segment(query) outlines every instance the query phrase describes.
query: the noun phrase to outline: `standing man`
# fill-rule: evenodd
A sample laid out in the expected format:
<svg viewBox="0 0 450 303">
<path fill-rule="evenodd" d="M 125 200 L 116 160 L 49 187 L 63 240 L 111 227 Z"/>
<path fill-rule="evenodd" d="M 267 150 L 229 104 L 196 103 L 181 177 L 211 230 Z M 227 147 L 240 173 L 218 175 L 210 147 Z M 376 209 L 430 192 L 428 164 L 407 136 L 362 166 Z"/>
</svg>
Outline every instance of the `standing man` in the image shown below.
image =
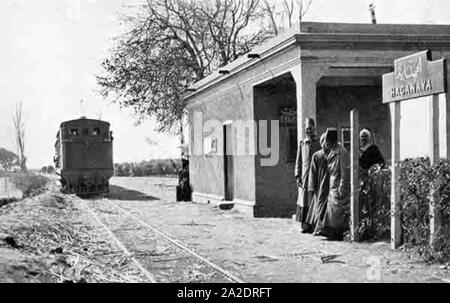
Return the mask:
<svg viewBox="0 0 450 303">
<path fill-rule="evenodd" d="M 328 158 L 329 150 L 325 142 L 326 138 L 324 133 L 320 138 L 320 142 L 322 149 L 312 155 L 312 157 L 309 177 L 308 190 L 314 195 L 313 202 L 309 210 L 308 219 L 314 222 L 314 234 L 318 235 L 322 234 L 325 227 L 325 223 L 330 185 L 330 175 L 328 167 Z"/>
<path fill-rule="evenodd" d="M 319 139 L 316 134 L 316 127 L 315 122 L 311 117 L 305 120 L 305 129 L 306 137 L 299 142 L 297 153 L 295 171 L 295 175 L 298 187 L 298 196 L 297 205 L 296 220 L 302 223 L 302 233 L 312 233 L 313 231 L 312 222 L 307 221 L 307 216 L 312 195 L 308 195 L 308 181 L 312 155 L 321 149 Z"/>
<path fill-rule="evenodd" d="M 348 228 L 348 214 L 350 207 L 350 159 L 348 151 L 340 144 L 338 142 L 338 131 L 334 128 L 330 128 L 326 130 L 325 142 L 326 148 L 329 149 L 328 160 L 328 166 L 330 177 L 330 190 L 327 203 L 327 211 L 325 221 L 325 231 L 321 234 L 332 240 L 342 240 L 344 233 Z"/>
</svg>

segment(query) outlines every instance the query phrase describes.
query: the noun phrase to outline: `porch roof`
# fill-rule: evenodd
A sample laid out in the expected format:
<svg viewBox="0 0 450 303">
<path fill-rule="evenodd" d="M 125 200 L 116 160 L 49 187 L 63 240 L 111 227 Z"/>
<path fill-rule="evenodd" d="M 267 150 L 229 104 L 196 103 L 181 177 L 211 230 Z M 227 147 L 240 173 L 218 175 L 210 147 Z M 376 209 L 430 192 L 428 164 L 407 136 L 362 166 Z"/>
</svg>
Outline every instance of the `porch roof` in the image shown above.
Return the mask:
<svg viewBox="0 0 450 303">
<path fill-rule="evenodd" d="M 185 96 L 185 100 L 190 100 L 202 92 L 255 65 L 259 64 L 263 61 L 284 50 L 295 45 L 300 46 L 300 49 L 384 49 L 388 50 L 428 48 L 450 50 L 450 25 L 393 24 L 371 24 L 303 22 L 298 26 L 273 38 L 227 65 L 215 71 L 203 79 L 195 83 L 190 87 L 193 91 Z M 249 58 L 248 54 L 257 54 L 259 58 Z M 223 74 L 218 72 L 225 69 L 229 73 Z"/>
</svg>

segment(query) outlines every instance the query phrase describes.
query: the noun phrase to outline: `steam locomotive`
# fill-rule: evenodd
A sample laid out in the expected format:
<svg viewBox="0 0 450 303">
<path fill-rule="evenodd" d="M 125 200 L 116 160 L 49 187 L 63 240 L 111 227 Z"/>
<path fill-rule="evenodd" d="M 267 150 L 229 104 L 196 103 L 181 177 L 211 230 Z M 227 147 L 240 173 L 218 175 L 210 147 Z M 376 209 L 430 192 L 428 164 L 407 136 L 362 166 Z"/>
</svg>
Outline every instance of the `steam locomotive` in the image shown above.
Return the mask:
<svg viewBox="0 0 450 303">
<path fill-rule="evenodd" d="M 80 196 L 99 195 L 106 195 L 109 191 L 109 180 L 114 175 L 113 158 L 113 150 L 112 145 L 113 139 L 109 123 L 104 121 L 88 119 L 83 117 L 80 119 L 68 121 L 62 123 L 56 137 L 54 162 L 57 173 L 59 175 L 63 193 L 75 194 Z"/>
</svg>

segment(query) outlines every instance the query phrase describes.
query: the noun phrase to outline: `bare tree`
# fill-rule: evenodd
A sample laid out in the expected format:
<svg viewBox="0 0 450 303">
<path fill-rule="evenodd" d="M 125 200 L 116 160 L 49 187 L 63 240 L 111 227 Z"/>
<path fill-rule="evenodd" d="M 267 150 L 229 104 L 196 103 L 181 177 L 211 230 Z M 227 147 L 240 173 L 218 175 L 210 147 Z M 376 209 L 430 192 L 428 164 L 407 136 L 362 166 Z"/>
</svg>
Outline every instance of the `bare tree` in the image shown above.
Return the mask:
<svg viewBox="0 0 450 303">
<path fill-rule="evenodd" d="M 309 10 L 312 3 L 312 0 L 297 0 L 298 2 L 299 22 L 302 22 L 303 18 Z M 290 0 L 292 1 L 294 0 Z"/>
<path fill-rule="evenodd" d="M 285 15 L 287 20 L 288 20 L 288 24 L 289 28 L 292 28 L 293 26 L 294 5 L 294 0 L 283 0 L 283 6 Z M 301 3 L 300 5 L 300 10 L 301 8 Z M 302 3 L 302 1 L 299 2 Z M 301 12 L 300 15 L 301 17 Z"/>
<path fill-rule="evenodd" d="M 269 20 L 270 24 L 270 27 L 274 35 L 278 35 L 278 30 L 280 26 L 279 22 L 277 21 L 276 14 L 276 8 L 275 4 L 269 2 L 269 0 L 264 0 L 264 4 L 263 11 L 267 16 Z"/>
<path fill-rule="evenodd" d="M 21 102 L 16 104 L 16 108 L 13 117 L 13 121 L 15 133 L 17 150 L 17 154 L 19 158 L 19 164 L 20 168 L 23 172 L 27 171 L 26 163 L 27 159 L 25 155 L 25 123 L 23 115 L 23 105 Z"/>
<path fill-rule="evenodd" d="M 264 6 L 263 11 L 267 16 L 271 30 L 276 36 L 282 30 L 286 28 L 292 28 L 297 22 L 295 21 L 298 17 L 298 23 L 302 22 L 303 18 L 308 12 L 312 3 L 312 0 L 283 0 L 281 5 L 270 4 L 270 0 L 264 0 Z"/>
<path fill-rule="evenodd" d="M 216 0 L 206 1 L 184 0 L 147 0 L 147 3 L 139 8 L 140 14 L 127 16 L 126 20 L 132 29 L 125 35 L 118 38 L 116 47 L 108 58 L 103 61 L 104 74 L 96 77 L 105 97 L 113 96 L 113 100 L 122 106 L 134 109 L 139 121 L 152 116 L 156 118 L 159 131 L 168 131 L 180 135 L 180 142 L 184 145 L 182 120 L 186 104 L 184 98 L 188 87 L 194 82 L 200 80 L 217 68 L 231 62 L 273 35 L 265 27 L 249 25 L 259 25 L 266 16 L 262 11 L 258 0 Z"/>
<path fill-rule="evenodd" d="M 153 116 L 158 124 L 158 130 L 175 133 L 180 136 L 181 145 L 184 146 L 183 127 L 182 119 L 185 114 L 186 103 L 184 97 L 189 86 L 193 83 L 200 80 L 219 67 L 226 65 L 279 32 L 286 25 L 292 27 L 298 14 L 300 20 L 308 10 L 312 0 L 282 0 L 282 5 L 275 5 L 266 0 L 148 0 L 143 4 L 135 7 L 136 11 L 124 17 L 131 30 L 116 39 L 116 45 L 109 56 L 102 62 L 103 73 L 96 78 L 103 96 L 123 106 L 135 110 L 138 122 Z"/>
</svg>

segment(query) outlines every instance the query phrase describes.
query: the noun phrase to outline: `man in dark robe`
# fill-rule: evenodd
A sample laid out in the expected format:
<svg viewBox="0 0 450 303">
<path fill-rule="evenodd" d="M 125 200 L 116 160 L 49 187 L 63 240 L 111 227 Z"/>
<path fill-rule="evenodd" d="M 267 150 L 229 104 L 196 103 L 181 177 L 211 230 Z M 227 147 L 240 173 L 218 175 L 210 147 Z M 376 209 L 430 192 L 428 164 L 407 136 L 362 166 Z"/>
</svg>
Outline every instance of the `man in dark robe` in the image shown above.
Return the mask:
<svg viewBox="0 0 450 303">
<path fill-rule="evenodd" d="M 311 224 L 312 222 L 307 221 L 307 216 L 309 207 L 308 182 L 309 173 L 312 155 L 320 149 L 320 143 L 316 133 L 316 126 L 314 120 L 308 117 L 305 122 L 305 128 L 306 138 L 305 138 L 299 142 L 297 153 L 295 169 L 295 176 L 297 180 L 298 190 L 298 195 L 296 220 L 302 223 L 302 233 L 312 233 L 313 231 Z"/>
<path fill-rule="evenodd" d="M 328 128 L 326 134 L 325 145 L 330 151 L 327 158 L 328 162 L 328 168 L 330 176 L 330 189 L 327 204 L 327 210 L 324 222 L 324 231 L 320 234 L 325 236 L 332 240 L 342 240 L 344 232 L 348 229 L 348 214 L 350 206 L 350 160 L 348 152 L 342 145 L 338 143 L 338 131 L 334 128 Z"/>
<path fill-rule="evenodd" d="M 191 201 L 191 190 L 189 178 L 189 161 L 187 157 L 183 156 L 182 159 L 182 167 L 179 171 L 178 185 L 176 189 L 177 202 L 186 202 Z"/>
<path fill-rule="evenodd" d="M 315 152 L 312 157 L 309 177 L 308 190 L 313 196 L 311 206 L 308 213 L 307 221 L 312 222 L 314 229 L 314 234 L 320 234 L 324 226 L 327 209 L 327 205 L 330 183 L 330 176 L 328 168 L 328 163 L 327 156 L 329 152 L 325 143 L 325 134 L 323 134 L 320 139 L 320 143 L 322 147 L 322 150 Z"/>
</svg>

